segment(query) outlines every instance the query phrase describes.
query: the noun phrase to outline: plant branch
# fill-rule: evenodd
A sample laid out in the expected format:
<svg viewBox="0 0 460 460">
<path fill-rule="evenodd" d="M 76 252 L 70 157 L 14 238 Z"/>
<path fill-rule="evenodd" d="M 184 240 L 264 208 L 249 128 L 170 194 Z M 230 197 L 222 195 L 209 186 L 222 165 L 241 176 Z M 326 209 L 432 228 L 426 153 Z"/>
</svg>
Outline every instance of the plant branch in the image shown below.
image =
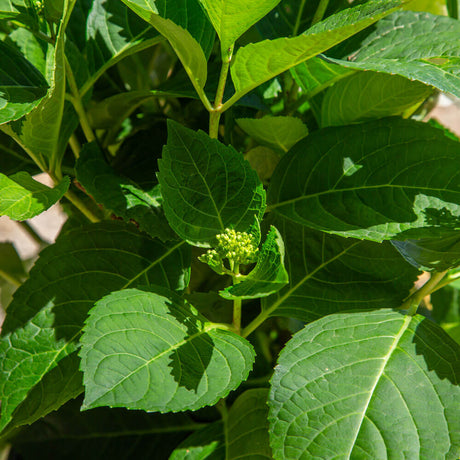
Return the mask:
<svg viewBox="0 0 460 460">
<path fill-rule="evenodd" d="M 306 0 L 302 0 L 299 8 L 296 20 L 296 22 L 293 29 L 292 36 L 296 36 L 298 33 L 304 9 L 306 2 Z"/>
<path fill-rule="evenodd" d="M 74 132 L 69 139 L 69 144 L 74 155 L 76 159 L 78 159 L 80 155 L 81 150 L 81 146 Z"/>
<path fill-rule="evenodd" d="M 80 124 L 82 128 L 86 138 L 89 143 L 97 140 L 91 127 L 85 110 L 83 106 L 81 96 L 74 76 L 70 65 L 66 57 L 65 61 L 66 73 L 67 79 L 71 93 L 71 95 L 67 95 L 68 100 L 70 100 L 79 118 Z"/>
<path fill-rule="evenodd" d="M 64 196 L 83 214 L 87 217 L 90 222 L 95 223 L 100 221 L 99 217 L 90 210 L 85 204 L 75 193 L 70 190 L 68 190 L 65 194 Z"/>
<path fill-rule="evenodd" d="M 319 4 L 312 20 L 311 26 L 313 26 L 314 25 L 322 20 L 327 9 L 329 2 L 329 0 L 320 0 Z"/>
<path fill-rule="evenodd" d="M 41 245 L 49 244 L 41 238 L 41 237 L 30 224 L 26 221 L 16 221 L 16 222 L 33 240 L 40 245 Z"/>
<path fill-rule="evenodd" d="M 218 131 L 220 118 L 223 111 L 223 106 L 222 102 L 226 83 L 231 60 L 233 53 L 233 44 L 227 51 L 227 53 L 222 52 L 222 64 L 216 95 L 212 109 L 210 112 L 209 133 L 209 137 L 217 139 L 218 137 Z"/>
<path fill-rule="evenodd" d="M 434 292 L 435 288 L 445 276 L 447 272 L 447 270 L 440 272 L 433 272 L 429 280 L 419 289 L 407 298 L 399 308 L 403 310 L 408 310 L 408 314 L 414 316 L 420 303 L 424 297 Z"/>
<path fill-rule="evenodd" d="M 23 282 L 14 276 L 0 269 L 0 277 L 2 278 L 9 283 L 17 287 L 21 286 Z"/>
</svg>

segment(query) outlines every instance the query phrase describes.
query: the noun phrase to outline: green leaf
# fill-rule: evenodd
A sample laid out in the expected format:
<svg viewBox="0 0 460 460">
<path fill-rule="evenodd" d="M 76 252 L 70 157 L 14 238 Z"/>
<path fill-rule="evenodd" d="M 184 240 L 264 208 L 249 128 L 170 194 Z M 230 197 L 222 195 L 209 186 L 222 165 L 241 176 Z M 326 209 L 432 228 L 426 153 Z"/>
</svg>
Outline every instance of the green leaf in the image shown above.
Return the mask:
<svg viewBox="0 0 460 460">
<path fill-rule="evenodd" d="M 226 460 L 226 449 L 224 429 L 222 422 L 214 422 L 207 427 L 195 432 L 187 438 L 175 448 L 168 460 Z"/>
<path fill-rule="evenodd" d="M 459 21 L 443 16 L 437 16 L 422 12 L 401 11 L 384 19 L 377 24 L 374 31 L 368 36 L 346 57 L 330 60 L 352 69 L 370 70 L 398 75 L 430 85 L 440 90 L 460 97 L 460 43 L 452 37 L 460 36 L 460 25 Z"/>
<path fill-rule="evenodd" d="M 260 19 L 270 12 L 281 0 L 265 0 L 254 2 L 248 2 L 244 0 L 198 0 L 206 11 L 220 39 L 223 52 L 232 46 L 238 38 Z"/>
<path fill-rule="evenodd" d="M 0 40 L 0 62 L 2 62 L 2 68 L 0 68 L 0 124 L 2 124 L 19 119 L 34 109 L 40 101 L 46 94 L 48 88 L 48 84 L 40 72 L 17 51 Z"/>
<path fill-rule="evenodd" d="M 239 283 L 229 287 L 219 293 L 221 296 L 227 299 L 232 299 L 236 298 L 247 299 L 265 297 L 278 291 L 284 287 L 289 281 L 288 274 L 284 266 L 284 245 L 282 237 L 276 228 L 272 226 L 260 251 L 255 268 Z"/>
<path fill-rule="evenodd" d="M 460 265 L 460 237 L 457 233 L 451 236 L 442 238 L 432 238 L 416 240 L 396 241 L 392 241 L 392 243 L 409 263 L 422 270 L 433 271 L 431 270 L 442 271 L 456 267 Z"/>
<path fill-rule="evenodd" d="M 202 93 L 207 77 L 207 62 L 206 57 L 200 45 L 187 30 L 168 19 L 161 17 L 154 1 L 132 0 L 121 0 L 131 9 L 143 19 L 151 24 L 162 35 L 168 40 L 184 67 L 198 93 Z"/>
<path fill-rule="evenodd" d="M 41 160 L 45 157 L 54 169 L 57 160 L 59 135 L 64 107 L 64 101 L 66 85 L 65 78 L 65 58 L 64 49 L 65 31 L 75 0 L 65 0 L 63 17 L 60 24 L 55 46 L 48 44 L 46 53 L 47 73 L 46 77 L 50 87 L 47 94 L 33 110 L 24 117 L 1 127 L 6 133 L 14 138 L 25 150 Z"/>
<path fill-rule="evenodd" d="M 90 312 L 84 328 L 80 355 L 82 359 L 81 369 L 84 373 L 85 397 L 83 410 L 101 406 L 119 407 L 163 412 L 195 410 L 207 405 L 212 405 L 238 387 L 250 372 L 255 356 L 252 346 L 243 338 L 222 328 L 220 324 L 210 323 L 185 301 L 167 289 L 155 287 L 153 293 L 132 289 L 114 292 L 100 300 Z"/>
<path fill-rule="evenodd" d="M 457 280 L 439 290 L 432 293 L 430 297 L 432 308 L 431 316 L 456 342 L 460 344 L 460 282 Z M 448 275 L 448 277 L 458 277 L 458 273 L 454 273 L 456 274 Z"/>
<path fill-rule="evenodd" d="M 155 96 L 157 91 L 137 90 L 117 94 L 95 103 L 90 106 L 88 110 L 88 117 L 93 128 L 100 129 L 112 129 L 120 126 L 123 120 L 130 116 L 138 107 Z M 160 93 L 160 96 L 164 95 Z"/>
<path fill-rule="evenodd" d="M 460 1 L 458 0 L 446 0 L 448 12 L 450 17 L 451 17 L 458 20 L 459 19 Z"/>
<path fill-rule="evenodd" d="M 312 228 L 341 235 L 378 241 L 389 239 L 414 239 L 447 235 L 460 226 L 460 186 L 455 178 L 460 166 L 460 144 L 446 137 L 441 131 L 426 124 L 394 118 L 344 127 L 327 128 L 317 131 L 298 143 L 280 162 L 272 177 L 269 193 L 269 200 L 275 212 Z"/>
<path fill-rule="evenodd" d="M 236 92 L 234 99 L 239 98 L 254 88 L 287 70 L 321 53 L 360 31 L 392 12 L 403 3 L 399 0 L 371 0 L 365 4 L 340 12 L 315 25 L 306 32 L 298 37 L 267 40 L 247 45 L 238 50 L 231 68 L 231 73 Z"/>
<path fill-rule="evenodd" d="M 327 61 L 321 57 L 314 57 L 291 69 L 291 73 L 297 83 L 302 90 L 302 95 L 308 96 L 310 98 L 317 94 L 341 79 L 354 73 L 355 71 Z"/>
<path fill-rule="evenodd" d="M 25 269 L 23 263 L 18 254 L 13 244 L 6 242 L 0 242 L 0 279 L 2 278 L 9 282 L 15 286 L 21 283 L 22 279 L 26 277 Z M 4 309 L 7 305 L 3 305 Z"/>
<path fill-rule="evenodd" d="M 268 393 L 267 389 L 251 389 L 243 393 L 233 404 L 229 412 L 227 428 L 228 432 L 227 436 L 228 442 L 227 450 L 228 454 L 228 460 L 241 458 L 243 453 L 245 457 L 261 460 L 264 458 L 272 459 L 271 450 L 268 437 L 268 410 L 267 401 Z"/>
<path fill-rule="evenodd" d="M 411 317 L 389 310 L 331 315 L 308 325 L 294 336 L 281 353 L 271 382 L 272 388 L 269 396 L 271 444 L 276 459 L 307 458 L 367 458 L 371 459 L 416 458 L 456 459 L 460 454 L 460 395 L 458 362 L 460 358 L 460 347 L 442 329 L 422 316 Z"/>
<path fill-rule="evenodd" d="M 184 437 L 184 433 L 201 428 L 202 424 L 194 422 L 189 415 L 181 414 L 160 415 L 122 409 L 100 408 L 85 412 L 80 412 L 81 400 L 77 399 L 68 403 L 58 411 L 50 414 L 30 427 L 26 427 L 10 441 L 15 451 L 19 452 L 24 460 L 35 460 L 57 458 L 96 460 L 105 458 L 113 460 L 123 460 L 139 458 L 167 458 L 173 449 Z"/>
<path fill-rule="evenodd" d="M 38 28 L 38 20 L 36 8 L 34 2 L 26 0 L 0 0 L 0 20 L 10 20 L 18 22 L 23 24 L 34 29 Z"/>
<path fill-rule="evenodd" d="M 177 238 L 169 226 L 163 214 L 161 207 L 161 198 L 157 187 L 144 188 L 135 182 L 117 173 L 106 162 L 101 151 L 96 143 L 85 144 L 76 165 L 76 171 L 77 179 L 96 202 L 111 210 L 118 216 L 128 222 L 133 220 L 138 224 L 140 229 L 153 237 L 159 237 L 164 240 Z"/>
<path fill-rule="evenodd" d="M 15 220 L 24 220 L 29 219 L 45 211 L 62 198 L 68 189 L 71 181 L 66 177 L 54 188 L 50 188 L 34 180 L 27 172 L 21 171 L 9 177 L 0 173 L 0 215 L 6 215 Z"/>
<path fill-rule="evenodd" d="M 159 172 L 158 176 L 164 201 L 164 211 L 170 225 L 177 234 L 191 244 L 204 247 L 210 247 L 214 241 L 215 237 L 229 227 L 239 231 L 246 231 L 254 224 L 254 215 L 261 221 L 265 208 L 265 191 L 256 174 L 242 156 L 230 146 L 226 146 L 202 132 L 194 132 L 168 119 L 168 141 L 163 150 L 163 156 L 159 163 Z"/>
<path fill-rule="evenodd" d="M 135 12 L 127 7 L 135 6 L 136 2 L 129 1 L 125 6 L 122 1 L 113 2 L 102 0 L 95 0 L 89 14 L 87 23 L 88 49 L 90 60 L 93 64 L 94 73 L 84 86 L 82 91 L 86 92 L 107 69 L 126 57 L 160 42 L 163 38 L 144 21 L 148 16 L 148 11 L 153 11 L 161 16 L 157 18 L 160 23 L 162 17 L 164 21 L 168 19 L 187 30 L 203 49 L 205 56 L 209 56 L 213 45 L 215 35 L 212 26 L 205 16 L 196 0 L 160 0 L 138 3 Z M 143 13 L 139 14 L 142 9 Z"/>
<path fill-rule="evenodd" d="M 325 315 L 346 310 L 356 310 L 364 307 L 369 308 L 398 307 L 409 294 L 420 272 L 407 264 L 389 242 L 378 243 L 335 236 L 312 230 L 279 217 L 275 222 L 283 237 L 286 248 L 286 264 L 289 275 L 289 284 L 276 294 L 264 299 L 262 303 L 264 316 L 281 316 L 295 318 L 306 322 L 315 320 Z"/>
<path fill-rule="evenodd" d="M 281 116 L 274 117 L 268 116 L 260 119 L 242 118 L 235 120 L 242 129 L 259 143 L 283 152 L 287 152 L 292 146 L 300 140 L 308 135 L 308 130 L 306 126 L 300 119 L 295 117 Z"/>
<path fill-rule="evenodd" d="M 413 82 L 403 77 L 372 72 L 358 72 L 337 82 L 326 93 L 321 106 L 321 127 L 346 125 L 351 123 L 397 115 L 402 115 L 407 110 L 413 110 L 432 93 L 433 89 L 419 82 Z"/>
<path fill-rule="evenodd" d="M 158 283 L 181 291 L 188 284 L 190 255 L 183 242 L 173 245 L 166 245 L 139 232 L 134 226 L 115 222 L 107 222 L 78 228 L 61 235 L 55 244 L 45 249 L 31 271 L 29 279 L 17 290 L 6 317 L 0 342 L 0 395 L 2 402 L 0 429 L 20 425 L 23 418 L 33 413 L 33 421 L 58 407 L 63 402 L 76 396 L 82 389 L 68 388 L 69 380 L 79 377 L 78 368 L 79 362 L 76 352 L 78 339 L 88 311 L 96 301 L 113 291 L 125 288 Z M 24 406 L 41 408 L 37 412 L 25 411 L 17 421 L 16 414 Z M 30 400 L 31 391 L 35 392 L 34 399 Z M 46 378 L 54 373 L 53 378 Z"/>
<path fill-rule="evenodd" d="M 9 176 L 20 171 L 25 171 L 33 175 L 41 173 L 39 168 L 15 141 L 4 133 L 0 131 L 0 171 L 4 174 Z"/>
<path fill-rule="evenodd" d="M 175 449 L 169 460 L 235 460 L 240 458 L 259 459 L 267 458 L 271 460 L 272 456 L 268 436 L 268 408 L 267 403 L 268 389 L 251 389 L 240 395 L 233 404 L 229 412 L 226 426 L 221 422 L 217 422 L 191 435 Z"/>
</svg>

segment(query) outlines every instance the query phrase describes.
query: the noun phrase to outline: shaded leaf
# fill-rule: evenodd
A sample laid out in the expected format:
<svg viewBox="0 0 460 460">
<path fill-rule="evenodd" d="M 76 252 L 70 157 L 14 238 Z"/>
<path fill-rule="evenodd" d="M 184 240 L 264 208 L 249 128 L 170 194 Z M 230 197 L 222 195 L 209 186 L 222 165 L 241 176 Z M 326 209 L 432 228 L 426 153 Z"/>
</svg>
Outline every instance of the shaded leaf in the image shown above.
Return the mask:
<svg viewBox="0 0 460 460">
<path fill-rule="evenodd" d="M 260 119 L 242 118 L 235 120 L 242 129 L 259 143 L 283 152 L 286 152 L 297 142 L 308 135 L 308 130 L 306 126 L 300 119 L 295 117 L 281 116 L 274 117 L 269 116 Z"/>
<path fill-rule="evenodd" d="M 224 430 L 222 422 L 214 422 L 208 426 L 192 434 L 176 447 L 169 458 L 169 460 L 226 460 L 226 450 Z"/>
<path fill-rule="evenodd" d="M 115 290 L 154 283 L 160 283 L 172 289 L 183 290 L 188 282 L 190 255 L 182 242 L 173 246 L 164 244 L 138 232 L 134 226 L 115 222 L 107 222 L 78 228 L 60 236 L 55 244 L 45 249 L 31 271 L 29 279 L 17 290 L 4 323 L 0 345 L 0 394 L 2 402 L 1 430 L 11 421 L 9 429 L 19 424 L 23 418 L 28 416 L 27 424 L 56 408 L 56 399 L 61 403 L 76 396 L 82 389 L 68 388 L 69 381 L 81 376 L 78 372 L 77 342 L 87 313 L 97 300 Z M 38 406 L 44 410 L 35 412 L 30 420 L 31 411 L 25 411 L 17 421 L 13 416 L 25 405 L 31 407 Z M 35 400 L 27 399 L 36 388 Z M 53 379 L 46 380 L 50 372 L 54 373 Z"/>
<path fill-rule="evenodd" d="M 460 345 L 460 284 L 457 280 L 439 290 L 432 293 L 430 297 L 430 302 L 432 306 L 431 317 Z"/>
<path fill-rule="evenodd" d="M 69 178 L 65 177 L 55 188 L 50 188 L 34 180 L 27 172 L 22 171 L 9 176 L 0 173 L 0 215 L 6 215 L 14 220 L 24 220 L 29 219 L 45 211 L 62 198 L 68 189 L 70 182 Z"/>
<path fill-rule="evenodd" d="M 153 237 L 159 237 L 164 240 L 177 238 L 164 217 L 161 207 L 161 198 L 158 188 L 149 186 L 146 188 L 114 171 L 105 161 L 102 153 L 96 143 L 85 145 L 76 164 L 76 174 L 78 180 L 89 194 L 94 198 L 96 202 L 102 205 L 127 221 L 134 220 L 141 230 Z"/>
<path fill-rule="evenodd" d="M 168 141 L 163 150 L 163 156 L 159 163 L 159 172 L 158 177 L 164 202 L 164 211 L 171 227 L 183 239 L 196 246 L 210 247 L 217 234 L 222 233 L 229 226 L 237 231 L 246 231 L 254 224 L 254 215 L 261 221 L 265 208 L 265 192 L 256 174 L 242 156 L 230 146 L 226 146 L 202 132 L 195 132 L 183 127 L 177 123 L 168 120 Z"/>
<path fill-rule="evenodd" d="M 138 458 L 166 459 L 173 448 L 189 432 L 200 428 L 201 424 L 195 422 L 186 414 L 163 415 L 120 409 L 99 408 L 91 411 L 80 412 L 81 400 L 77 399 L 68 403 L 57 412 L 50 414 L 45 418 L 24 429 L 10 441 L 25 460 L 68 458 L 95 460 L 106 458 L 114 460 L 124 460 Z"/>
<path fill-rule="evenodd" d="M 9 20 L 16 21 L 25 25 L 32 28 L 37 28 L 38 24 L 38 20 L 36 8 L 34 2 L 25 0 L 0 0 L 0 20 Z"/>
<path fill-rule="evenodd" d="M 460 238 L 458 234 L 451 235 L 453 236 L 443 238 L 414 240 L 398 241 L 392 241 L 393 244 L 407 261 L 416 267 L 422 270 L 433 271 L 431 270 L 442 271 L 456 267 L 460 265 Z"/>
<path fill-rule="evenodd" d="M 413 82 L 403 77 L 372 72 L 358 72 L 337 82 L 326 93 L 321 106 L 321 127 L 346 125 L 354 122 L 365 121 L 372 119 L 404 114 L 406 110 L 414 109 L 433 92 L 432 88 L 418 82 Z"/>
<path fill-rule="evenodd" d="M 45 157 L 54 169 L 57 160 L 59 135 L 64 107 L 64 101 L 66 85 L 65 78 L 65 58 L 64 49 L 65 31 L 75 0 L 65 0 L 63 17 L 60 23 L 55 46 L 48 44 L 46 53 L 47 73 L 46 77 L 49 84 L 49 89 L 47 94 L 33 110 L 23 118 L 0 127 L 11 136 L 26 150 L 40 159 Z"/>
<path fill-rule="evenodd" d="M 272 10 L 281 0 L 265 0 L 254 2 L 248 2 L 244 0 L 198 0 L 206 11 L 220 39 L 223 52 L 232 46 L 238 38 L 260 19 Z"/>
<path fill-rule="evenodd" d="M 235 460 L 241 457 L 261 460 L 265 458 L 272 459 L 271 450 L 269 445 L 268 428 L 268 408 L 267 403 L 268 389 L 251 389 L 240 395 L 233 404 L 228 414 L 227 424 L 225 425 L 221 422 L 217 422 L 191 435 L 178 446 L 171 455 L 170 460 Z"/>
<path fill-rule="evenodd" d="M 141 10 L 134 12 L 128 6 L 135 6 L 135 1 L 124 4 L 120 1 L 115 2 L 104 0 L 98 0 L 93 2 L 92 8 L 89 14 L 87 23 L 88 49 L 90 59 L 93 63 L 93 74 L 83 88 L 85 93 L 107 69 L 124 58 L 160 42 L 163 38 L 148 24 L 144 20 L 148 20 L 148 16 L 140 14 L 141 18 L 136 14 Z M 159 21 L 168 19 L 187 30 L 203 49 L 206 57 L 210 54 L 214 40 L 214 32 L 212 26 L 205 16 L 196 0 L 150 0 L 146 3 L 138 2 L 138 7 L 147 11 L 153 11 L 159 15 Z"/>
<path fill-rule="evenodd" d="M 84 409 L 107 405 L 111 407 L 122 407 L 149 411 L 172 412 L 197 409 L 207 405 L 213 405 L 232 390 L 237 388 L 250 372 L 255 356 L 252 346 L 244 339 L 230 331 L 222 329 L 222 325 L 210 323 L 185 301 L 167 289 L 155 287 L 153 293 L 132 289 L 114 292 L 100 300 L 90 312 L 84 328 L 80 355 L 82 359 L 81 369 L 84 373 L 85 394 Z"/>
<path fill-rule="evenodd" d="M 289 284 L 278 293 L 263 300 L 263 309 L 265 316 L 279 316 L 292 317 L 306 322 L 314 320 L 331 313 L 362 308 L 398 307 L 409 293 L 420 272 L 409 266 L 388 241 L 380 244 L 371 242 L 339 237 L 312 230 L 279 217 L 275 222 L 283 237 L 286 248 L 286 265 L 289 275 Z"/>
<path fill-rule="evenodd" d="M 288 274 L 284 266 L 284 245 L 282 237 L 276 228 L 272 226 L 260 251 L 255 268 L 240 282 L 231 286 L 220 292 L 221 296 L 228 299 L 240 298 L 245 299 L 264 297 L 274 293 L 283 288 L 289 281 Z"/>
<path fill-rule="evenodd" d="M 331 59 L 331 61 L 353 69 L 371 70 L 400 76 L 432 86 L 440 90 L 460 97 L 460 43 L 452 37 L 460 36 L 460 23 L 454 19 L 422 12 L 401 11 L 393 14 L 379 22 L 372 33 L 365 38 L 352 52 L 340 59 Z"/>
<path fill-rule="evenodd" d="M 12 121 L 17 120 L 34 109 L 40 101 L 47 94 L 48 85 L 42 74 L 28 61 L 18 52 L 0 40 L 0 62 L 2 62 L 2 68 L 0 68 L 0 125 Z"/>
<path fill-rule="evenodd" d="M 355 71 L 327 61 L 318 56 L 310 59 L 301 64 L 291 69 L 291 73 L 304 94 L 309 97 L 311 97 L 345 77 L 354 73 Z"/>
<path fill-rule="evenodd" d="M 429 320 L 420 316 L 410 317 L 390 310 L 332 315 L 311 323 L 295 335 L 281 353 L 271 383 L 272 387 L 269 398 L 271 443 L 275 458 L 283 459 L 300 458 L 367 458 L 378 459 L 397 458 L 403 451 L 406 458 L 437 458 L 456 459 L 460 453 L 460 408 L 457 401 L 460 396 L 459 378 L 460 347 L 440 328 Z"/>
<path fill-rule="evenodd" d="M 426 124 L 394 118 L 344 127 L 328 128 L 317 131 L 298 143 L 280 162 L 272 177 L 269 193 L 269 200 L 275 212 L 312 228 L 341 235 L 380 241 L 387 239 L 409 239 L 450 235 L 460 224 L 460 185 L 456 179 L 460 166 L 460 144 L 446 137 L 443 132 Z"/>
<path fill-rule="evenodd" d="M 168 19 L 161 17 L 154 1 L 147 2 L 140 0 L 121 0 L 131 9 L 143 19 L 152 25 L 156 30 L 168 40 L 184 67 L 198 93 L 202 92 L 207 79 L 207 62 L 206 57 L 200 45 L 187 30 Z"/>
<path fill-rule="evenodd" d="M 281 73 L 323 52 L 374 23 L 400 6 L 403 2 L 399 0 L 372 0 L 366 3 L 338 13 L 317 24 L 298 37 L 267 40 L 247 45 L 238 50 L 231 68 L 231 74 L 235 87 L 236 93 L 235 98 L 239 98 L 251 90 Z"/>
</svg>

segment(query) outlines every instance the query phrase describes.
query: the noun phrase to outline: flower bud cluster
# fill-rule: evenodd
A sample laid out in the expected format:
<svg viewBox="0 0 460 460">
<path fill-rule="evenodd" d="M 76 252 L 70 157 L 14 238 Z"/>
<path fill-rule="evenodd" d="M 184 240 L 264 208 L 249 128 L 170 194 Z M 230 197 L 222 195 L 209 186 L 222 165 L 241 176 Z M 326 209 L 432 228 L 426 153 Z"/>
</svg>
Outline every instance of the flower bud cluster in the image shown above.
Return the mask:
<svg viewBox="0 0 460 460">
<path fill-rule="evenodd" d="M 256 262 L 258 251 L 256 238 L 252 235 L 245 232 L 238 232 L 228 227 L 223 233 L 216 236 L 217 242 L 217 246 L 213 249 L 208 250 L 206 253 L 199 257 L 199 260 L 206 263 L 218 273 L 224 273 L 227 271 L 223 264 L 223 259 L 228 259 L 231 267 Z"/>
</svg>

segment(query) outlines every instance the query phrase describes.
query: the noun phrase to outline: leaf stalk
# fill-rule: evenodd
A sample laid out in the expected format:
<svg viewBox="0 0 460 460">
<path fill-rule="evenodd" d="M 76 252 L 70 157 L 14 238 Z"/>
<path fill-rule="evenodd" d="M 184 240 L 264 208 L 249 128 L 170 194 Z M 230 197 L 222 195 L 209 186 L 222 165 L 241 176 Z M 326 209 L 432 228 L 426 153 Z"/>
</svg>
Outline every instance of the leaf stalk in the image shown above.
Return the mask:
<svg viewBox="0 0 460 460">
<path fill-rule="evenodd" d="M 448 270 L 444 270 L 446 271 L 432 273 L 430 279 L 419 289 L 407 298 L 399 308 L 399 309 L 404 310 L 408 310 L 408 315 L 413 316 L 416 314 L 418 307 L 423 298 L 433 292 L 435 288 L 445 276 Z"/>
<path fill-rule="evenodd" d="M 214 104 L 212 110 L 210 111 L 209 132 L 209 137 L 216 139 L 218 138 L 218 131 L 220 118 L 223 112 L 224 105 L 222 103 L 227 78 L 231 60 L 232 59 L 234 46 L 232 45 L 226 52 L 222 51 L 222 64 Z"/>
</svg>

